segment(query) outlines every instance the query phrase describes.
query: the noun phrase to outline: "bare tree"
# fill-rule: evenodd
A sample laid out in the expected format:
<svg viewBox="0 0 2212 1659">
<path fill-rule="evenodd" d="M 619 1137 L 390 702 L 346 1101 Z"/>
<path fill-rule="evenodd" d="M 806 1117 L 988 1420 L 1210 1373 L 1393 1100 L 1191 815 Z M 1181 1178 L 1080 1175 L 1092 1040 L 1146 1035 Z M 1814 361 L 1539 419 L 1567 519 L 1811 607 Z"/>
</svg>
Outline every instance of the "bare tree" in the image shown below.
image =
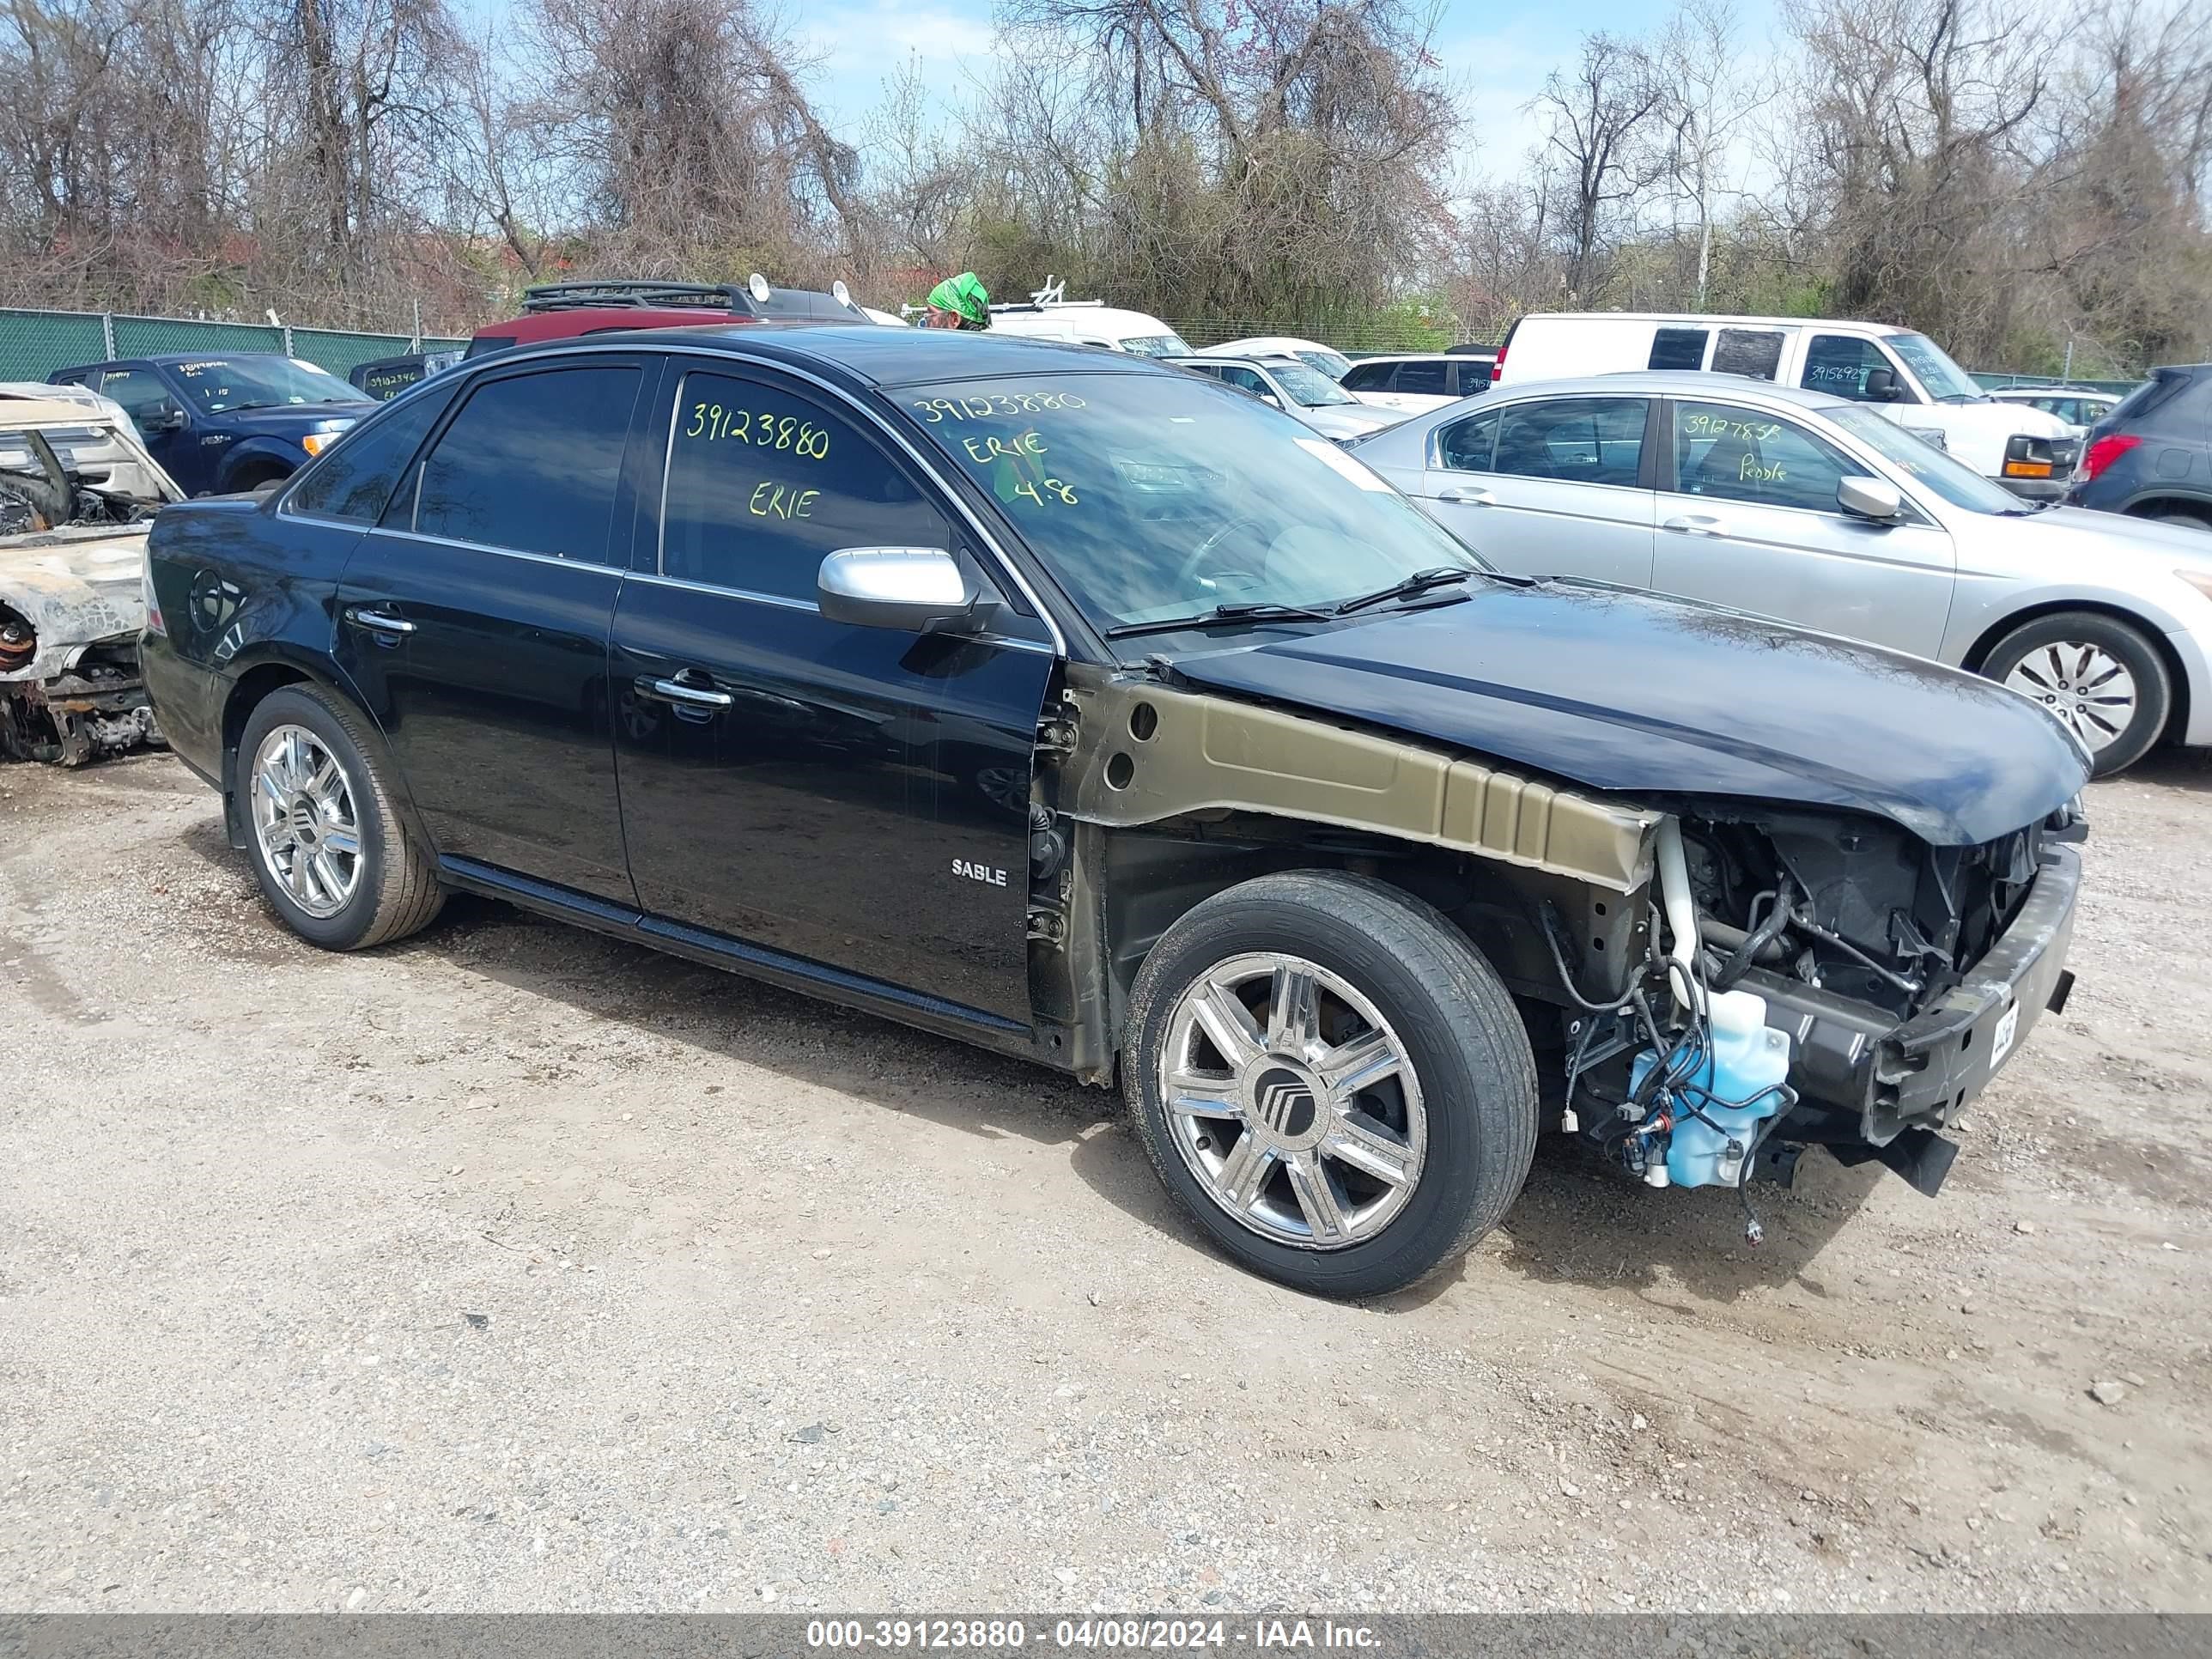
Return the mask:
<svg viewBox="0 0 2212 1659">
<path fill-rule="evenodd" d="M 1601 32 L 1585 36 L 1575 66 L 1553 71 L 1534 103 L 1546 125 L 1545 146 L 1559 169 L 1566 197 L 1559 232 L 1566 246 L 1566 286 L 1571 297 L 1587 301 L 1597 283 L 1603 254 L 1641 195 L 1663 168 L 1650 140 L 1666 94 L 1649 55 L 1642 46 Z"/>
</svg>

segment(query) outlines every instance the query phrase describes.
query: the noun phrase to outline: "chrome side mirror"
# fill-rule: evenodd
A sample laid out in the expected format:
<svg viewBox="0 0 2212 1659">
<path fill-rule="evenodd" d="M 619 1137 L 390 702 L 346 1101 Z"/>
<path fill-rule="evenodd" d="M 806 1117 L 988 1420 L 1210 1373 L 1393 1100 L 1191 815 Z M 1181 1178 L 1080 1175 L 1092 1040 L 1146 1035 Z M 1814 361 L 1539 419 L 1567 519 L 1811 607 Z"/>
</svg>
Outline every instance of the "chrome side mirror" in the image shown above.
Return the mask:
<svg viewBox="0 0 2212 1659">
<path fill-rule="evenodd" d="M 824 557 L 817 575 L 817 605 L 824 618 L 855 625 L 922 633 L 971 631 L 986 621 L 998 602 L 973 581 L 950 552 L 938 548 L 862 547 L 837 550 Z"/>
<path fill-rule="evenodd" d="M 1838 504 L 1843 512 L 1856 517 L 1878 522 L 1890 522 L 1900 518 L 1904 511 L 1904 501 L 1899 489 L 1887 481 L 1867 477 L 1845 477 L 1839 480 L 1837 490 Z"/>
</svg>

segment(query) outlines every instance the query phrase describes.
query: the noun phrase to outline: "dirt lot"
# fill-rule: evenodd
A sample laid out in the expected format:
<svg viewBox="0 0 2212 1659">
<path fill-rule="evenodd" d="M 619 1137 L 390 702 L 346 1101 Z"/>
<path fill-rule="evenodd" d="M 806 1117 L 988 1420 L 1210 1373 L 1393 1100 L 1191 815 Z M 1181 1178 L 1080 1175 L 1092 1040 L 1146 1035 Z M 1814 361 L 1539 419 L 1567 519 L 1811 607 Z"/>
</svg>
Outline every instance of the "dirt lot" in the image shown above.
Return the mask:
<svg viewBox="0 0 2212 1659">
<path fill-rule="evenodd" d="M 165 757 L 77 772 L 0 769 L 0 1606 L 13 1608 L 2212 1608 L 2212 766 L 2167 762 L 2096 791 L 2075 996 L 1978 1109 L 1949 1190 L 1930 1203 L 1893 1178 L 1808 1157 L 1795 1193 L 1765 1196 L 1766 1245 L 1747 1249 L 1731 1194 L 1621 1189 L 1548 1152 L 1504 1229 L 1439 1287 L 1368 1307 L 1310 1301 L 1232 1271 L 1180 1227 L 1107 1097 L 1036 1071 L 474 901 L 456 901 L 428 935 L 367 957 L 319 955 L 279 930 L 221 836 L 215 799 Z"/>
</svg>

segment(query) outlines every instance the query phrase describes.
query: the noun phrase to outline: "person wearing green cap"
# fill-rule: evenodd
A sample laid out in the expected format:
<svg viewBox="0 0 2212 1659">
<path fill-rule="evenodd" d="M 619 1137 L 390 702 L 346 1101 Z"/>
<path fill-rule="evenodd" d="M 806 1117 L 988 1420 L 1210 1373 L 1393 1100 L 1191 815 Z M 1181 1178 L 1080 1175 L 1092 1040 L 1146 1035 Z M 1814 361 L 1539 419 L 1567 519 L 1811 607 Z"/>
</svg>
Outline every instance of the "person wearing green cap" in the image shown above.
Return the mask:
<svg viewBox="0 0 2212 1659">
<path fill-rule="evenodd" d="M 988 297 L 987 290 L 974 272 L 967 271 L 939 282 L 927 295 L 927 327 L 981 330 L 989 326 Z"/>
</svg>

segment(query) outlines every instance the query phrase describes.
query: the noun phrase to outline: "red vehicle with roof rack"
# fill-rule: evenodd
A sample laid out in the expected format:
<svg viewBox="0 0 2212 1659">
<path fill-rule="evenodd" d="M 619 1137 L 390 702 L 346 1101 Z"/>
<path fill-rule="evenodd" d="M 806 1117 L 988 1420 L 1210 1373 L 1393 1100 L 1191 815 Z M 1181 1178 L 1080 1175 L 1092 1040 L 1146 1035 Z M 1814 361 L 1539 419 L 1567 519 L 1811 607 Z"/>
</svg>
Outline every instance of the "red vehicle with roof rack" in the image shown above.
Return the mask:
<svg viewBox="0 0 2212 1659">
<path fill-rule="evenodd" d="M 872 320 L 838 281 L 830 292 L 774 288 L 757 272 L 744 284 L 713 284 L 651 279 L 586 280 L 538 285 L 525 290 L 523 316 L 477 329 L 465 353 L 471 358 L 526 344 L 611 331 L 729 323 L 851 323 Z"/>
</svg>

